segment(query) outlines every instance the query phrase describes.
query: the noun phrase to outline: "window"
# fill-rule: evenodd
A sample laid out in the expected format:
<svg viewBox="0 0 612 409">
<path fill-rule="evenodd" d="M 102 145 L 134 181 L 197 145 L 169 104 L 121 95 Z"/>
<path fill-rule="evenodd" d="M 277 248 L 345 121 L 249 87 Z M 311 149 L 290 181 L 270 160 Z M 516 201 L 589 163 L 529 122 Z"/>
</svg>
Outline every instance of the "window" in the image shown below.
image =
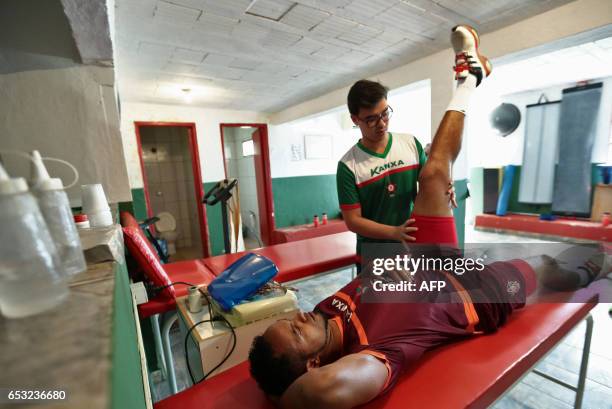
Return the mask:
<svg viewBox="0 0 612 409">
<path fill-rule="evenodd" d="M 243 157 L 253 156 L 254 154 L 254 146 L 253 141 L 254 140 L 251 139 L 244 141 L 242 143 L 242 153 Z"/>
</svg>

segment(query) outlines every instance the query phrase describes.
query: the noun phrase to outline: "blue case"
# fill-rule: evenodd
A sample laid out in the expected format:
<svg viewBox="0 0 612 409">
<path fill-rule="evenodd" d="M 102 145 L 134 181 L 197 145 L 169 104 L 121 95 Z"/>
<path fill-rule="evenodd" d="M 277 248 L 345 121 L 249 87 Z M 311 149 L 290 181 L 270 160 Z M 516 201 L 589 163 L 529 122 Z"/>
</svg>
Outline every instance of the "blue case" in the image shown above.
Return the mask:
<svg viewBox="0 0 612 409">
<path fill-rule="evenodd" d="M 274 278 L 278 272 L 277 266 L 269 259 L 263 256 L 253 253 L 249 253 L 244 256 L 232 264 L 208 285 L 208 292 L 217 303 L 225 310 L 229 310 L 233 307 L 251 296 L 265 284 Z"/>
</svg>

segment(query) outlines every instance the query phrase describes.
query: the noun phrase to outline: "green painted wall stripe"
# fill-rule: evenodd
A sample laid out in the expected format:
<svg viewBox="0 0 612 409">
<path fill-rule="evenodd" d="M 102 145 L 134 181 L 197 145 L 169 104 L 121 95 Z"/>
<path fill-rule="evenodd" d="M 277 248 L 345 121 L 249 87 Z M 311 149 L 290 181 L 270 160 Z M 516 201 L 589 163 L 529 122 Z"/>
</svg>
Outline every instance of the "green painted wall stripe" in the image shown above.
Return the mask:
<svg viewBox="0 0 612 409">
<path fill-rule="evenodd" d="M 330 219 L 340 217 L 340 213 L 336 185 L 336 174 L 330 175 L 304 176 L 272 179 L 272 185 L 275 214 L 275 223 L 278 228 L 311 223 L 314 214 L 326 213 Z M 217 204 L 213 206 L 206 205 L 207 219 L 210 238 L 211 254 L 215 255 L 224 254 L 221 207 Z M 132 189 L 133 202 L 120 203 L 120 209 L 132 211 L 137 219 L 144 220 L 147 216 L 144 188 Z M 457 228 L 463 243 L 463 228 L 465 216 L 465 202 L 459 205 L 463 209 L 455 211 L 456 218 L 460 217 L 462 221 L 457 220 Z M 455 181 L 455 187 L 458 198 L 462 196 L 467 188 L 467 180 Z M 214 186 L 216 182 L 208 182 L 203 184 L 205 193 Z"/>
<path fill-rule="evenodd" d="M 314 214 L 327 213 L 329 218 L 335 218 L 340 217 L 336 185 L 336 175 L 320 175 L 318 176 L 303 176 L 272 179 L 272 185 L 275 214 L 275 223 L 277 228 L 310 223 Z M 221 209 L 218 204 L 214 206 L 206 206 L 212 256 L 224 253 L 223 238 L 223 231 L 221 221 Z M 551 205 L 535 205 L 518 202 L 518 192 L 521 167 L 517 166 L 515 177 L 507 211 L 538 214 L 551 212 Z M 127 210 L 132 212 L 138 220 L 143 220 L 147 218 L 147 211 L 143 188 L 132 189 L 133 202 L 120 202 L 120 210 Z M 471 192 L 475 214 L 482 214 L 482 168 L 473 168 L 471 172 Z M 459 208 L 454 210 L 460 243 L 464 242 L 465 206 L 465 201 L 459 203 Z M 462 197 L 467 189 L 467 180 L 454 181 L 457 197 Z M 597 165 L 592 164 L 592 177 L 593 185 L 601 182 L 601 177 Z M 205 192 L 212 188 L 216 182 L 208 182 L 203 184 Z"/>
<path fill-rule="evenodd" d="M 136 324 L 134 315 L 127 270 L 125 264 L 117 265 L 115 273 L 115 282 L 113 308 L 112 347 L 111 390 L 111 409 L 118 409 L 129 408 L 134 409 L 146 408 L 141 364 L 138 343 Z"/>
<path fill-rule="evenodd" d="M 331 175 L 305 176 L 296 177 L 276 178 L 272 179 L 272 185 L 276 227 L 280 228 L 290 226 L 311 223 L 314 215 L 318 214 L 320 218 L 322 213 L 327 213 L 329 219 L 340 217 L 340 212 L 336 186 L 336 174 Z"/>
<path fill-rule="evenodd" d="M 133 204 L 134 212 L 135 217 L 140 220 L 144 220 L 148 217 L 147 210 L 145 195 L 143 187 L 138 189 L 132 189 Z"/>
<path fill-rule="evenodd" d="M 464 243 L 465 239 L 465 228 L 466 206 L 466 200 L 459 198 L 464 198 L 466 194 L 468 189 L 467 185 L 468 179 L 463 179 L 461 180 L 456 180 L 453 182 L 458 206 L 456 209 L 453 209 L 453 214 L 455 221 L 459 244 L 461 247 Z"/>
<path fill-rule="evenodd" d="M 144 220 L 148 217 L 145 196 L 143 188 L 136 188 L 131 190 L 132 198 L 132 202 L 119 202 L 119 211 L 127 211 L 133 214 L 137 220 Z"/>
<path fill-rule="evenodd" d="M 215 255 L 224 254 L 224 243 L 221 210 L 220 202 L 214 205 L 215 206 L 206 205 L 207 221 L 209 233 L 209 238 L 211 251 L 211 255 Z M 204 193 L 208 192 L 217 182 L 208 182 L 203 183 Z"/>
</svg>

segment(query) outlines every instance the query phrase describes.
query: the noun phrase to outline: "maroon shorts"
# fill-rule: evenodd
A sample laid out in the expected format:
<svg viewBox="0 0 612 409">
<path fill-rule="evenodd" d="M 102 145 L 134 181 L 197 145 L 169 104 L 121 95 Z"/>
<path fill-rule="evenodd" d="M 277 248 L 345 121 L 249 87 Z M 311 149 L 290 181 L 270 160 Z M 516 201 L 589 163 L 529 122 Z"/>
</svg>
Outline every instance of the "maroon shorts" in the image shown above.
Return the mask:
<svg viewBox="0 0 612 409">
<path fill-rule="evenodd" d="M 414 243 L 447 245 L 453 247 L 459 246 L 455 223 L 453 216 L 423 216 L 414 214 L 410 217 L 415 219 L 415 224 L 411 225 L 420 229 L 412 234 L 416 239 Z M 519 259 L 508 262 L 512 265 L 519 271 L 525 280 L 526 290 L 526 296 L 530 295 L 535 290 L 537 281 L 535 273 L 529 264 Z"/>
<path fill-rule="evenodd" d="M 518 259 L 510 260 L 508 262 L 518 269 L 525 281 L 526 288 L 525 291 L 527 296 L 531 295 L 535 290 L 537 286 L 537 280 L 535 271 L 533 269 L 526 261 Z"/>
</svg>

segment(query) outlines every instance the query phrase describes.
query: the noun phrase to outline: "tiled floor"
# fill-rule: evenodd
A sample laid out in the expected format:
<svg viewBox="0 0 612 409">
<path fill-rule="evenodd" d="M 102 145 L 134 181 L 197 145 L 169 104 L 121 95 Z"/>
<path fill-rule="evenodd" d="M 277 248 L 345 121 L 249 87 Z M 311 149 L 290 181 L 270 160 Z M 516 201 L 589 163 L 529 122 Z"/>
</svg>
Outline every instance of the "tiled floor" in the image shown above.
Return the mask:
<svg viewBox="0 0 612 409">
<path fill-rule="evenodd" d="M 584 409 L 612 409 L 612 320 L 608 312 L 612 304 L 601 304 L 593 310 L 594 329 L 588 367 L 586 388 L 583 405 Z M 572 408 L 575 394 L 571 391 L 531 372 L 492 406 L 496 409 L 525 409 Z M 567 336 L 546 358 L 537 365 L 538 369 L 569 383 L 576 384 L 578 377 L 585 327 L 583 322 Z M 321 300 L 351 280 L 351 269 L 346 269 L 341 271 L 319 276 L 293 283 L 298 290 L 298 297 L 300 308 L 309 311 Z M 537 243 L 542 241 L 537 239 L 468 230 L 466 234 L 466 243 Z M 172 337 L 178 387 L 182 390 L 190 385 L 188 378 L 181 339 L 176 330 Z M 167 382 L 159 380 L 159 376 L 153 376 L 154 386 L 158 399 L 168 396 Z"/>
</svg>

